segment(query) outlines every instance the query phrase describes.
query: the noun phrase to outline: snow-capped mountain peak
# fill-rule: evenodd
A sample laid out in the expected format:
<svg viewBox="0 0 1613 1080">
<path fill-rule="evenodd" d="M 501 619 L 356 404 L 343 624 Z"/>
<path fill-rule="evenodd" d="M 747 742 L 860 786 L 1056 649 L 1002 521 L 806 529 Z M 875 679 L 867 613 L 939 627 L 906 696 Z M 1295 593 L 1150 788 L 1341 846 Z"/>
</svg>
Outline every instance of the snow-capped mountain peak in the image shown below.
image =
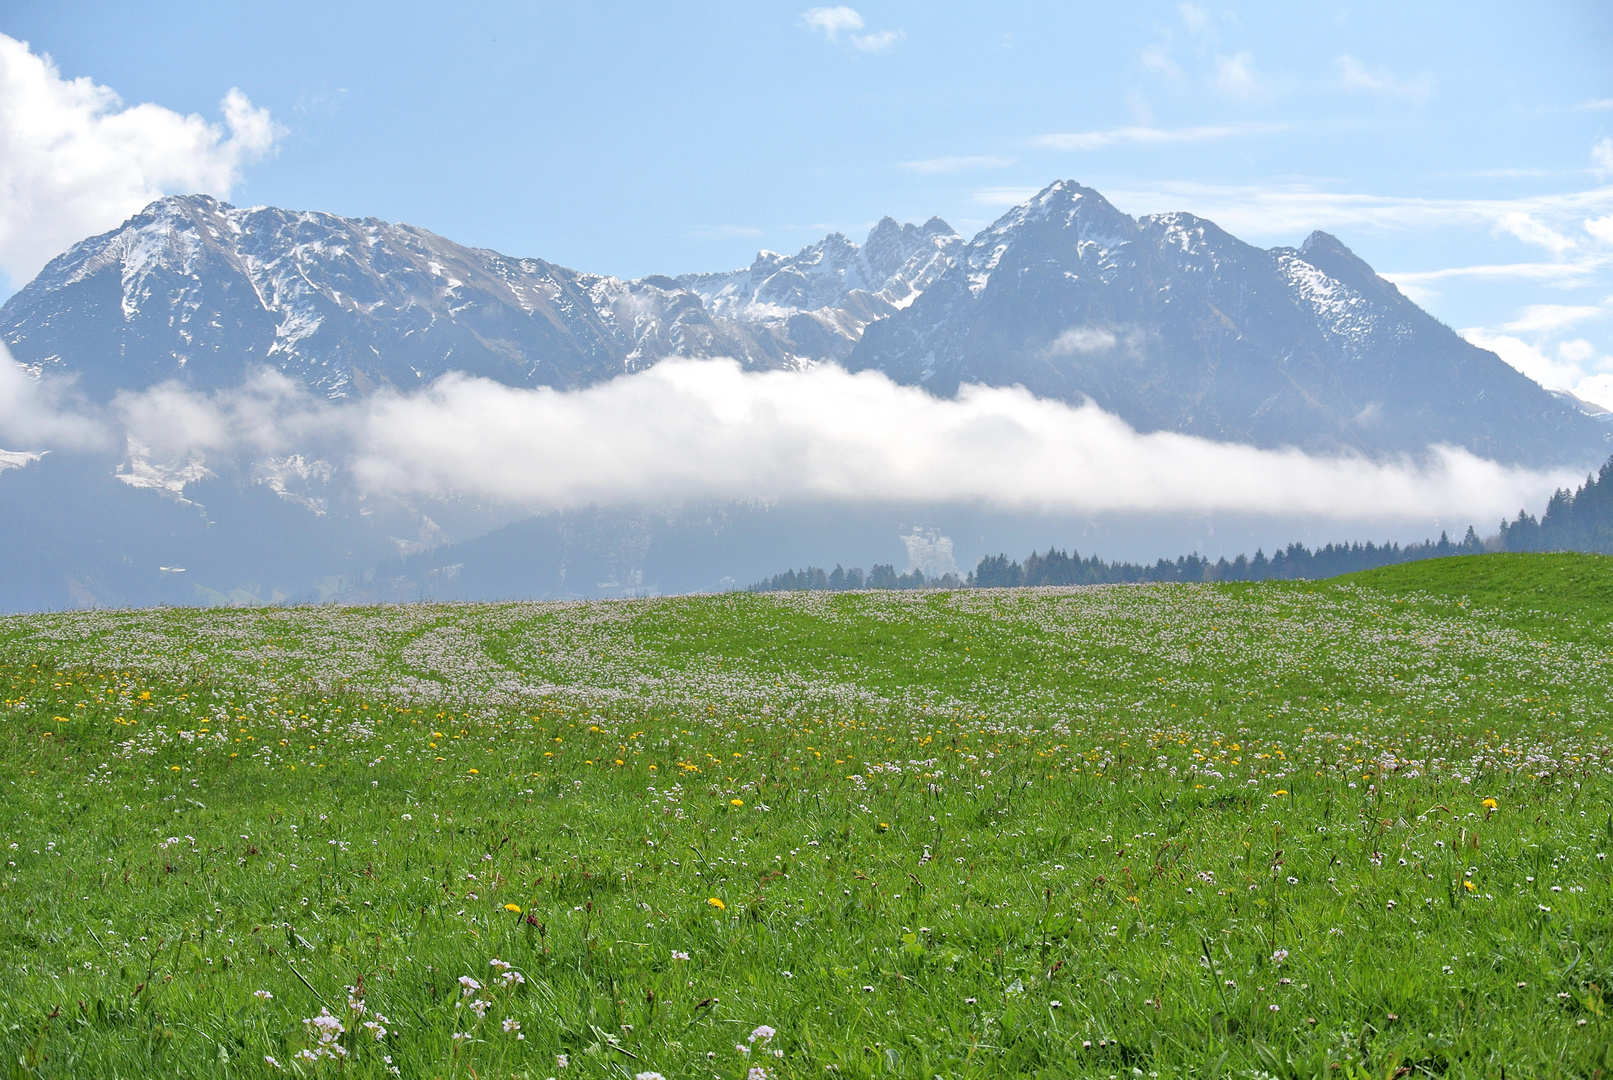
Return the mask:
<svg viewBox="0 0 1613 1080">
<path fill-rule="evenodd" d="M 735 357 L 751 369 L 793 368 L 833 360 L 947 395 L 966 382 L 1014 386 L 1068 401 L 1091 399 L 1139 428 L 1321 450 L 1406 451 L 1443 441 L 1509 460 L 1555 460 L 1606 438 L 1603 428 L 1425 314 L 1334 236 L 1313 232 L 1299 248 L 1257 249 L 1192 213 L 1128 217 L 1092 189 L 1061 179 L 965 241 L 938 217 L 917 225 L 882 217 L 860 244 L 836 231 L 790 255 L 763 250 L 748 267 L 728 272 L 625 280 L 464 246 L 414 226 L 269 207 L 238 208 L 201 195 L 161 199 L 116 229 L 73 246 L 0 309 L 0 338 L 31 372 L 70 371 L 93 397 L 174 379 L 199 387 L 235 386 L 266 364 L 333 398 L 421 385 L 454 370 L 520 386 L 580 387 L 644 368 L 667 356 Z M 127 483 L 156 481 L 131 465 Z"/>
</svg>

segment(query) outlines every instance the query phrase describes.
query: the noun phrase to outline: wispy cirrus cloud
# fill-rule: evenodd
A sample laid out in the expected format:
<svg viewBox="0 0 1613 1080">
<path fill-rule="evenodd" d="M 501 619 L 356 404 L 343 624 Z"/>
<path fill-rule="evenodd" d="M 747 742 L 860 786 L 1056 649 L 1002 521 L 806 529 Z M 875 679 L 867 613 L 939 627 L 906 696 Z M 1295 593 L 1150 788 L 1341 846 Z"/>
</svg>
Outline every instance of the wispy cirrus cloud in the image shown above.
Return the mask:
<svg viewBox="0 0 1613 1080">
<path fill-rule="evenodd" d="M 1584 321 L 1605 316 L 1609 313 L 1606 307 L 1591 305 L 1534 304 L 1526 306 L 1518 318 L 1503 324 L 1501 328 L 1505 330 L 1524 332 L 1553 332 Z"/>
<path fill-rule="evenodd" d="M 1401 230 L 1483 226 L 1497 235 L 1507 235 L 1559 255 L 1575 250 L 1590 255 L 1604 243 L 1598 239 L 1596 215 L 1613 212 L 1613 185 L 1568 192 L 1504 199 L 1407 197 L 1333 191 L 1312 184 L 1220 185 L 1185 182 L 1160 184 L 1144 188 L 1110 188 L 1105 194 L 1133 214 L 1187 209 L 1212 220 L 1236 235 L 1260 238 L 1289 237 L 1317 228 L 1365 227 Z"/>
<path fill-rule="evenodd" d="M 921 173 L 930 174 L 945 174 L 1001 168 L 1014 165 L 1017 159 L 1005 157 L 981 155 L 948 157 L 900 162 L 899 167 Z"/>
<path fill-rule="evenodd" d="M 1238 124 L 1199 126 L 1173 129 L 1144 126 L 1129 126 L 1097 131 L 1047 134 L 1034 139 L 1034 144 L 1045 148 L 1074 151 L 1094 151 L 1118 145 L 1146 145 L 1197 142 L 1286 130 L 1287 125 L 1271 123 L 1244 123 Z"/>
<path fill-rule="evenodd" d="M 1370 68 L 1354 56 L 1342 55 L 1334 62 L 1339 74 L 1339 83 L 1344 89 L 1354 92 L 1365 92 L 1385 97 L 1399 98 L 1416 103 L 1426 102 L 1432 91 L 1432 77 L 1425 73 L 1406 79 L 1398 77 L 1381 65 Z"/>
<path fill-rule="evenodd" d="M 1234 52 L 1223 48 L 1223 29 L 1235 34 L 1239 31 L 1237 16 L 1227 11 L 1213 12 L 1197 4 L 1183 2 L 1176 5 L 1177 21 L 1156 23 L 1154 41 L 1140 52 L 1139 59 L 1141 69 L 1179 85 L 1200 81 L 1220 96 L 1245 100 L 1267 95 L 1273 88 L 1270 80 L 1260 73 L 1251 50 L 1234 48 Z"/>
<path fill-rule="evenodd" d="M 887 30 L 858 33 L 865 29 L 866 23 L 861 14 L 849 6 L 813 7 L 802 14 L 802 21 L 806 26 L 822 33 L 829 41 L 838 43 L 842 41 L 863 52 L 879 52 L 896 43 L 904 34 L 899 30 Z"/>
<path fill-rule="evenodd" d="M 1402 287 L 1427 285 L 1438 281 L 1458 279 L 1531 281 L 1539 283 L 1568 285 L 1584 283 L 1594 275 L 1609 268 L 1609 260 L 1594 258 L 1575 262 L 1485 264 L 1443 268 L 1427 271 L 1382 271 L 1379 275 Z"/>
</svg>

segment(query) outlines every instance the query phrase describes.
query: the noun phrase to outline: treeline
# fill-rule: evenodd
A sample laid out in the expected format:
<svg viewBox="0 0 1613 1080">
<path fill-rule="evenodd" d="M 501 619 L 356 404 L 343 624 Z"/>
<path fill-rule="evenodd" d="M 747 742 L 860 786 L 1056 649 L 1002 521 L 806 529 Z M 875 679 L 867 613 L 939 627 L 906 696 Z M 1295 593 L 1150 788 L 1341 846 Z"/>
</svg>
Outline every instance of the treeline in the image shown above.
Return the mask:
<svg viewBox="0 0 1613 1080">
<path fill-rule="evenodd" d="M 789 570 L 748 586 L 745 591 L 755 592 L 798 591 L 846 591 L 867 589 L 898 590 L 963 587 L 964 582 L 955 574 L 946 574 L 939 577 L 928 577 L 919 569 L 897 574 L 892 564 L 877 564 L 865 573 L 861 567 L 846 569 L 838 565 L 830 572 L 817 567 L 809 567 L 799 570 Z"/>
<path fill-rule="evenodd" d="M 1111 562 L 1051 548 L 1045 553 L 1032 552 L 1021 564 L 1004 554 L 983 558 L 964 583 L 970 587 L 996 587 L 1171 582 L 1248 581 L 1316 579 L 1408 561 L 1485 552 L 1486 546 L 1470 526 L 1463 540 L 1455 543 L 1443 532 L 1439 540 L 1410 545 L 1361 543 L 1331 544 L 1313 550 L 1295 542 L 1267 557 L 1261 548 L 1251 558 L 1241 554 L 1232 562 L 1223 557 L 1213 562 L 1195 553 L 1172 560 L 1160 559 L 1153 565 L 1124 562 Z"/>
<path fill-rule="evenodd" d="M 1501 522 L 1497 546 L 1499 550 L 1522 552 L 1572 551 L 1613 555 L 1613 457 L 1594 476 L 1587 477 L 1586 483 L 1572 493 L 1563 488 L 1554 494 L 1539 521 L 1522 509 L 1515 522 Z"/>
<path fill-rule="evenodd" d="M 964 580 L 953 574 L 928 578 L 920 569 L 898 574 L 890 564 L 876 565 L 866 573 L 860 568 L 826 570 L 816 567 L 789 570 L 747 587 L 748 592 L 807 591 L 846 591 L 864 589 L 988 588 L 1021 586 L 1316 579 L 1408 561 L 1485 552 L 1484 543 L 1470 527 L 1462 541 L 1453 542 L 1443 532 L 1439 540 L 1404 546 L 1397 544 L 1330 544 L 1313 550 L 1295 542 L 1267 557 L 1261 549 L 1251 558 L 1241 554 L 1234 560 L 1210 560 L 1195 553 L 1150 564 L 1105 561 L 1097 557 L 1050 548 L 1045 553 L 1033 552 L 1020 563 L 1003 554 L 985 557 Z"/>
<path fill-rule="evenodd" d="M 1439 539 L 1418 544 L 1330 543 L 1314 550 L 1295 542 L 1269 556 L 1258 549 L 1252 558 L 1241 554 L 1229 562 L 1224 556 L 1213 562 L 1196 553 L 1150 564 L 1111 562 L 1050 547 L 1045 553 L 1033 552 L 1020 563 L 1005 554 L 985 557 L 962 581 L 954 574 L 929 579 L 919 570 L 897 575 L 891 565 L 877 565 L 866 575 L 859 569 L 826 571 L 813 567 L 784 573 L 750 586 L 748 591 L 898 589 L 1221 581 L 1314 580 L 1398 563 L 1491 551 L 1530 552 L 1568 551 L 1613 554 L 1613 457 L 1578 489 L 1556 491 L 1539 520 L 1522 509 L 1514 522 L 1501 521 L 1498 535 L 1482 540 L 1470 525 L 1461 541 L 1452 541 L 1443 531 Z"/>
</svg>

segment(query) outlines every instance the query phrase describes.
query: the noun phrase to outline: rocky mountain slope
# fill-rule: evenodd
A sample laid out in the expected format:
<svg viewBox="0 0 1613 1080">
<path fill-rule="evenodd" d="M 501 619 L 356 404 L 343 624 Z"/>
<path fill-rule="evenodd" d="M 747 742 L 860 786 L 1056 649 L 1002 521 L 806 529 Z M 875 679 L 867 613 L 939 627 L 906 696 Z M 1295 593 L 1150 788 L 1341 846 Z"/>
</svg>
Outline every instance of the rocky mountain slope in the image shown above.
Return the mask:
<svg viewBox="0 0 1613 1080">
<path fill-rule="evenodd" d="M 794 356 L 803 360 L 843 360 L 856 344 L 867 325 L 909 306 L 934 280 L 953 266 L 953 256 L 965 241 L 937 216 L 922 225 L 899 224 L 887 216 L 876 225 L 861 247 L 837 232 L 789 257 L 763 250 L 748 269 L 724 273 L 683 275 L 677 283 L 698 294 L 713 317 L 735 321 L 794 349 Z"/>
<path fill-rule="evenodd" d="M 750 270 L 677 281 L 661 276 L 631 282 L 467 247 L 413 226 L 264 207 L 241 210 L 202 195 L 160 199 L 116 230 L 74 245 L 0 309 L 0 334 L 16 359 L 36 370 L 71 372 L 96 397 L 174 379 L 199 387 L 235 386 L 252 367 L 269 364 L 336 399 L 387 387 L 411 390 L 453 369 L 520 386 L 578 387 L 646 367 L 669 355 L 732 356 L 758 369 L 791 366 L 844 357 L 868 322 L 894 312 L 946 265 L 944 250 L 963 241 L 939 220 L 920 228 L 882 220 L 865 249 L 836 234 L 790 258 L 764 252 Z"/>
<path fill-rule="evenodd" d="M 1300 248 L 1256 249 L 1192 214 L 1176 213 L 1131 219 L 1090 188 L 1060 181 L 1008 213 L 958 251 L 953 262 L 911 305 L 869 328 L 845 363 L 950 396 L 964 383 L 1022 385 L 1038 395 L 1072 401 L 1087 397 L 1144 431 L 1170 430 L 1266 446 L 1294 445 L 1313 451 L 1415 452 L 1434 442 L 1461 445 L 1483 456 L 1538 464 L 1592 459 L 1607 453 L 1607 427 L 1450 330 L 1411 302 L 1334 237 L 1314 232 Z"/>
<path fill-rule="evenodd" d="M 919 226 L 882 219 L 860 246 L 837 232 L 791 256 L 762 251 L 750 267 L 733 272 L 622 280 L 464 246 L 412 226 L 263 207 L 240 210 L 201 195 L 164 198 L 112 232 L 75 244 L 0 309 L 0 335 L 17 360 L 37 371 L 64 370 L 97 398 L 171 379 L 202 387 L 232 386 L 257 365 L 271 365 L 336 399 L 384 388 L 414 389 L 454 369 L 519 386 L 580 387 L 646 367 L 669 355 L 737 357 L 754 370 L 836 361 L 949 396 L 965 383 L 1024 386 L 1036 394 L 1074 402 L 1089 398 L 1142 430 L 1171 430 L 1266 446 L 1293 445 L 1319 452 L 1411 453 L 1441 441 L 1501 460 L 1537 464 L 1601 460 L 1611 428 L 1569 397 L 1553 395 L 1423 312 L 1333 237 L 1316 232 L 1299 248 L 1256 249 L 1191 213 L 1130 218 L 1088 187 L 1059 181 L 967 242 L 938 218 Z"/>
</svg>

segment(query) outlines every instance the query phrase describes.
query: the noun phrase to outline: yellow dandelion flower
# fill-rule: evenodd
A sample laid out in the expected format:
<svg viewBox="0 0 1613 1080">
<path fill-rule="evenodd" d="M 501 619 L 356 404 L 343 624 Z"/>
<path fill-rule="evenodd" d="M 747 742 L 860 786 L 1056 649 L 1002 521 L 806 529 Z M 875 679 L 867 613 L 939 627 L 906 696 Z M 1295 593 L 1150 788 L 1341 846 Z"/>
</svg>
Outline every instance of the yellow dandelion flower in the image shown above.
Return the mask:
<svg viewBox="0 0 1613 1080">
<path fill-rule="evenodd" d="M 504 910 L 517 914 L 522 913 L 522 908 L 518 905 L 514 903 L 508 903 L 504 905 Z"/>
<path fill-rule="evenodd" d="M 1275 796 L 1280 796 L 1290 794 L 1286 789 L 1278 789 L 1272 794 Z"/>
<path fill-rule="evenodd" d="M 1494 798 L 1486 798 L 1482 800 L 1482 804 L 1486 809 L 1494 810 L 1498 808 L 1498 801 Z"/>
<path fill-rule="evenodd" d="M 720 898 L 712 897 L 707 900 L 707 904 L 719 910 L 726 910 L 726 905 Z"/>
<path fill-rule="evenodd" d="M 743 800 L 736 798 L 730 799 L 730 805 L 737 807 L 742 807 L 744 804 Z"/>
<path fill-rule="evenodd" d="M 468 771 L 469 774 L 474 775 L 478 775 L 479 771 L 475 768 L 470 768 Z"/>
<path fill-rule="evenodd" d="M 1470 892 L 1477 892 L 1477 886 L 1470 880 L 1464 880 L 1463 887 Z"/>
</svg>

